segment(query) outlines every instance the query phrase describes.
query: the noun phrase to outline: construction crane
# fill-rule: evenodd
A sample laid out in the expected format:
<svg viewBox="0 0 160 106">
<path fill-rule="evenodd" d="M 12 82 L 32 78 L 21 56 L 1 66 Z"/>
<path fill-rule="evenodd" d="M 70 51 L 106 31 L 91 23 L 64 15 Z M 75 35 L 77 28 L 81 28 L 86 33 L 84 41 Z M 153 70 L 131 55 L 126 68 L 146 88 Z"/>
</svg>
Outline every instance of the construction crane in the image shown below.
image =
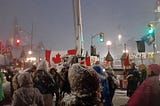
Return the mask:
<svg viewBox="0 0 160 106">
<path fill-rule="evenodd" d="M 81 4 L 80 0 L 72 0 L 73 6 L 73 12 L 74 26 L 74 31 L 76 40 L 75 44 L 76 42 L 76 46 L 77 54 L 75 55 L 79 56 L 83 56 L 84 54 L 84 43 L 83 45 L 84 42 L 83 37 L 82 24 L 81 9 Z"/>
</svg>

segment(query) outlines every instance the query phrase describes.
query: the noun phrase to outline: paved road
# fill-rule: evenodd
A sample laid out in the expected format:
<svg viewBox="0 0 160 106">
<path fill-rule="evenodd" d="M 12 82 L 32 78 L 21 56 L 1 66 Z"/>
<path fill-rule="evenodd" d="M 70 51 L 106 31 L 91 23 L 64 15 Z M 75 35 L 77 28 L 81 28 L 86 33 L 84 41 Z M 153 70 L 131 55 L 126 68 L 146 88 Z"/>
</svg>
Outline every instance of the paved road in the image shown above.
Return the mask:
<svg viewBox="0 0 160 106">
<path fill-rule="evenodd" d="M 113 102 L 114 106 L 124 106 L 127 102 L 129 98 L 129 97 L 126 96 L 126 90 L 121 90 L 117 89 L 115 92 L 114 99 L 113 97 Z"/>
<path fill-rule="evenodd" d="M 124 106 L 127 102 L 129 98 L 126 96 L 126 90 L 122 90 L 118 89 L 115 91 L 115 94 L 113 98 L 113 102 L 114 106 Z M 4 105 L 7 106 L 11 106 L 9 105 Z M 53 106 L 54 106 L 54 105 L 53 104 Z"/>
</svg>

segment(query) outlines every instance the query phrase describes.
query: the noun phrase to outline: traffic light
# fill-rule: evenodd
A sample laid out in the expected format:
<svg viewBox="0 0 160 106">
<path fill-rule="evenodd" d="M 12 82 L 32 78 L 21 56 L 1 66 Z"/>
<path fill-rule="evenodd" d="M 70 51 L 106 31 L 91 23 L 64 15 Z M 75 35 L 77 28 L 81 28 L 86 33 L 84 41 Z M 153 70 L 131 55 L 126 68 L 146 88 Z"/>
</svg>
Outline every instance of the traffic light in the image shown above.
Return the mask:
<svg viewBox="0 0 160 106">
<path fill-rule="evenodd" d="M 148 26 L 147 33 L 147 42 L 149 45 L 153 43 L 155 40 L 155 28 L 153 24 L 151 22 Z"/>
<path fill-rule="evenodd" d="M 155 36 L 156 30 L 153 24 L 151 22 L 148 26 L 147 31 L 146 29 L 146 34 L 143 36 L 142 36 L 141 40 L 144 41 L 149 45 L 151 45 L 155 40 Z"/>
<path fill-rule="evenodd" d="M 99 37 L 99 42 L 104 42 L 104 33 L 102 32 L 100 32 Z"/>
<path fill-rule="evenodd" d="M 19 46 L 21 42 L 20 39 L 16 39 L 16 46 Z"/>
<path fill-rule="evenodd" d="M 150 35 L 154 37 L 155 33 L 155 29 L 153 24 L 149 24 L 148 27 L 147 31 L 147 35 L 150 36 Z"/>
</svg>

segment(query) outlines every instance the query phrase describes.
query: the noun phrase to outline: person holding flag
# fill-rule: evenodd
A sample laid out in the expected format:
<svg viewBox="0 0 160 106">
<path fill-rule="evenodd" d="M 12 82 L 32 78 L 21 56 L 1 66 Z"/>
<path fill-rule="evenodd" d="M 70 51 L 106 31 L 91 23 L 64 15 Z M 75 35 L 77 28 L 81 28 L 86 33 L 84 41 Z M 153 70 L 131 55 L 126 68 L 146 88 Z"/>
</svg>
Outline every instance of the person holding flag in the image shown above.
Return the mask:
<svg viewBox="0 0 160 106">
<path fill-rule="evenodd" d="M 132 95 L 135 91 L 138 86 L 138 84 L 140 80 L 140 74 L 138 70 L 136 68 L 136 64 L 135 63 L 131 63 L 131 68 L 128 73 L 126 78 L 128 82 L 127 89 L 127 96 L 129 97 L 133 96 Z"/>
</svg>

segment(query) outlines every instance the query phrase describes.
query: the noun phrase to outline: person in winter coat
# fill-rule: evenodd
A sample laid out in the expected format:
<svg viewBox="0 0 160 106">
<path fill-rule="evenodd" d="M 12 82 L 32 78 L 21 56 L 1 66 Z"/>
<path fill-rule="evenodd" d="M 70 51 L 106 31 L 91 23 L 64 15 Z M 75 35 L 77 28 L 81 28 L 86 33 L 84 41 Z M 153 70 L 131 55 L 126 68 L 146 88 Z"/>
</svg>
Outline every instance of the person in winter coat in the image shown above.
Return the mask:
<svg viewBox="0 0 160 106">
<path fill-rule="evenodd" d="M 140 85 L 147 77 L 147 66 L 146 68 L 145 64 L 141 64 L 138 66 L 138 70 L 140 73 Z"/>
<path fill-rule="evenodd" d="M 71 88 L 71 94 L 69 95 L 65 95 L 61 102 L 60 106 L 103 106 L 102 102 L 100 100 L 101 93 L 100 92 L 100 81 L 96 72 L 82 65 L 78 64 L 73 64 L 69 70 L 68 77 Z"/>
<path fill-rule="evenodd" d="M 106 71 L 108 75 L 107 80 L 108 78 L 109 87 L 111 100 L 112 102 L 115 92 L 115 91 L 118 87 L 118 80 L 115 75 L 112 68 L 110 66 Z"/>
<path fill-rule="evenodd" d="M 157 64 L 151 64 L 150 66 L 149 64 L 149 69 L 153 74 L 153 75 L 149 77 L 145 80 L 142 83 L 137 89 L 135 92 L 128 101 L 128 102 L 127 106 L 160 106 L 160 99 L 159 101 L 160 95 L 160 66 Z"/>
<path fill-rule="evenodd" d="M 5 98 L 4 94 L 3 85 L 3 81 L 4 79 L 3 78 L 4 76 L 2 72 L 1 71 L 0 69 L 0 105 L 1 103 L 4 99 Z"/>
<path fill-rule="evenodd" d="M 98 75 L 101 82 L 102 92 L 101 93 L 102 97 L 102 101 L 103 99 L 104 101 L 105 106 L 112 106 L 113 105 L 112 102 L 109 88 L 109 84 L 107 78 L 108 77 L 104 71 L 103 71 L 101 66 L 100 65 L 96 65 L 92 67 L 94 70 Z"/>
<path fill-rule="evenodd" d="M 36 70 L 36 66 L 34 65 L 31 66 L 26 69 L 22 71 L 24 72 L 18 72 L 14 73 L 14 74 L 11 80 L 11 96 L 13 94 L 14 90 L 16 90 L 20 87 L 18 83 L 17 79 L 19 75 L 25 72 L 28 72 L 31 76 L 32 80 L 33 79 L 35 70 Z"/>
<path fill-rule="evenodd" d="M 127 89 L 127 96 L 130 97 L 131 97 L 134 92 L 137 88 L 140 80 L 140 76 L 139 72 L 136 68 L 136 64 L 134 63 L 132 63 L 131 66 L 131 68 L 128 73 L 127 77 L 126 77 L 128 82 Z"/>
<path fill-rule="evenodd" d="M 37 69 L 34 75 L 33 81 L 34 83 L 34 87 L 38 88 L 39 90 L 43 95 L 44 100 L 45 104 L 45 106 L 52 106 L 53 104 L 53 97 L 55 89 L 56 86 L 54 81 L 51 77 L 48 72 L 49 66 L 48 67 L 48 62 L 44 60 L 43 60 L 37 65 Z"/>
<path fill-rule="evenodd" d="M 25 73 L 21 73 L 18 77 L 18 82 L 20 86 L 20 88 L 18 88 L 18 89 L 14 91 L 13 96 L 12 102 L 11 106 L 44 106 L 43 96 L 42 95 L 39 91 L 38 89 L 33 87 L 33 82 L 31 76 L 28 72 L 23 72 Z"/>
</svg>

